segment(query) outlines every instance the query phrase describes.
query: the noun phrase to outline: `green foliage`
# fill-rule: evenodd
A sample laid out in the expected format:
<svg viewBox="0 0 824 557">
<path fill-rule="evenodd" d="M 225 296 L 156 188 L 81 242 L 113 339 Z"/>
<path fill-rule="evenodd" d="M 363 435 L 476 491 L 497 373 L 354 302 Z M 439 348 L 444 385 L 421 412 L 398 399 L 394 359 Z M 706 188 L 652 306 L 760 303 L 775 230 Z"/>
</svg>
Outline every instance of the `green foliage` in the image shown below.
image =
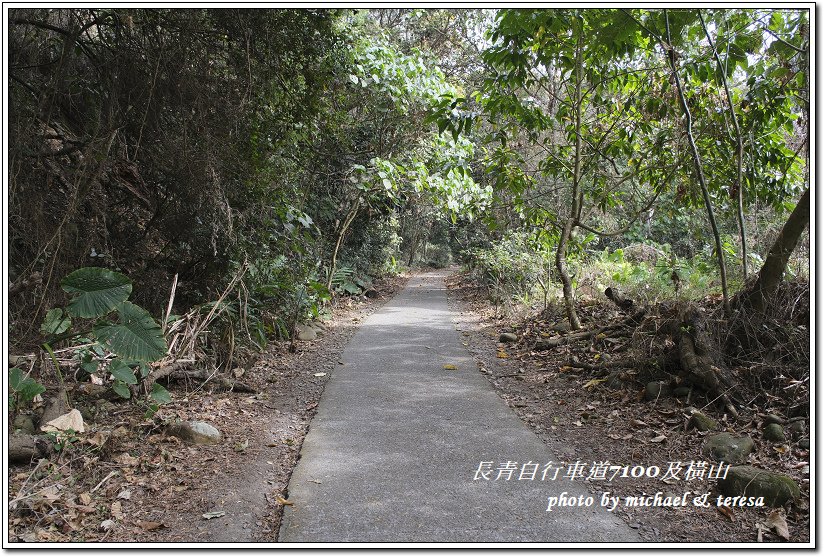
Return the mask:
<svg viewBox="0 0 824 557">
<path fill-rule="evenodd" d="M 546 267 L 529 236 L 522 232 L 507 232 L 501 240 L 494 242 L 487 247 L 470 249 L 467 255 L 470 257 L 473 274 L 479 282 L 487 287 L 491 298 L 497 302 L 518 300 L 523 301 L 528 300 L 543 274 Z"/>
<path fill-rule="evenodd" d="M 147 311 L 128 301 L 124 301 L 116 307 L 119 318 L 119 323 L 106 323 L 95 327 L 94 332 L 98 341 L 104 344 L 112 351 L 125 358 L 151 362 L 161 358 L 167 353 L 167 346 L 160 327 Z"/>
<path fill-rule="evenodd" d="M 10 391 L 9 398 L 9 407 L 16 410 L 22 403 L 26 403 L 31 401 L 38 395 L 45 392 L 45 387 L 16 367 L 9 370 L 9 387 Z"/>
<path fill-rule="evenodd" d="M 68 313 L 61 308 L 54 308 L 48 311 L 40 328 L 41 334 L 48 336 L 55 336 L 65 332 L 71 327 L 71 319 Z"/>
<path fill-rule="evenodd" d="M 139 379 L 134 370 L 140 369 L 140 379 L 147 377 L 150 370 L 148 364 L 165 356 L 168 350 L 162 329 L 146 310 L 127 300 L 132 290 L 132 281 L 124 275 L 101 268 L 91 267 L 75 270 L 62 281 L 63 289 L 75 296 L 66 308 L 54 308 L 47 312 L 41 331 L 47 337 L 42 347 L 53 356 L 52 344 L 69 339 L 81 339 L 92 344 L 91 350 L 84 348 L 76 353 L 81 369 L 88 374 L 97 373 L 100 363 L 94 356 L 102 358 L 107 350 L 117 356 L 108 363 L 108 371 L 114 379 L 111 389 L 123 398 L 132 398 L 129 386 L 138 384 Z M 70 313 L 78 317 L 94 318 L 94 322 L 89 331 L 71 331 Z M 113 312 L 119 318 L 114 322 L 105 318 Z"/>
<path fill-rule="evenodd" d="M 96 267 L 85 267 L 76 270 L 67 276 L 60 282 L 64 291 L 75 295 L 67 307 L 67 312 L 77 317 L 88 318 L 96 318 L 107 314 L 120 304 L 128 299 L 132 290 L 132 282 L 127 276 L 107 269 Z"/>
<path fill-rule="evenodd" d="M 360 295 L 371 286 L 371 279 L 366 275 L 360 274 L 352 267 L 341 266 L 335 272 L 332 277 L 332 286 L 334 291 L 339 294 Z"/>
</svg>

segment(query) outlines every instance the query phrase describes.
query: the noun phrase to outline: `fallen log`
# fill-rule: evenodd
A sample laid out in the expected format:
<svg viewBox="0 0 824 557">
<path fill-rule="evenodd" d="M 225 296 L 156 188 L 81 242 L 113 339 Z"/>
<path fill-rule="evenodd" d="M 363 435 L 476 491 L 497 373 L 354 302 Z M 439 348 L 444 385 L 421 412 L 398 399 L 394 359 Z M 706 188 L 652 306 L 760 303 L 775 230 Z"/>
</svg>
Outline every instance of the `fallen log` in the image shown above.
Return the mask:
<svg viewBox="0 0 824 557">
<path fill-rule="evenodd" d="M 10 463 L 29 463 L 36 459 L 47 457 L 50 452 L 50 444 L 46 438 L 22 433 L 14 433 L 9 436 L 8 455 Z"/>
<path fill-rule="evenodd" d="M 609 287 L 604 291 L 605 296 L 618 306 L 622 310 L 626 312 L 632 311 L 635 305 L 634 301 L 630 299 L 623 297 L 615 288 Z"/>
<path fill-rule="evenodd" d="M 539 339 L 536 343 L 534 349 L 541 351 L 550 349 L 567 344 L 574 341 L 587 339 L 601 334 L 617 330 L 627 325 L 635 324 L 640 322 L 646 314 L 646 310 L 642 308 L 618 323 L 607 325 L 597 329 L 572 333 L 567 335 L 548 339 Z"/>
</svg>

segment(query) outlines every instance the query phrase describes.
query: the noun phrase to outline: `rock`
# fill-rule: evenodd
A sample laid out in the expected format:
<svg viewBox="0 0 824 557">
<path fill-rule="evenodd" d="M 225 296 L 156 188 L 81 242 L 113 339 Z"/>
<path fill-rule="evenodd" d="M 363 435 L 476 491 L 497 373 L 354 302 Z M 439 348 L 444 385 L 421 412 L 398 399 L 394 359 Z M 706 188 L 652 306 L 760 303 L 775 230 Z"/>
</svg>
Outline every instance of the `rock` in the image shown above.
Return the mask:
<svg viewBox="0 0 824 557">
<path fill-rule="evenodd" d="M 671 391 L 669 386 L 667 383 L 659 381 L 648 382 L 646 386 L 644 396 L 646 401 L 654 401 L 668 396 Z"/>
<path fill-rule="evenodd" d="M 19 430 L 24 433 L 30 434 L 34 434 L 36 431 L 32 418 L 28 415 L 20 414 L 15 419 L 13 423 L 13 428 L 15 431 Z"/>
<path fill-rule="evenodd" d="M 799 440 L 798 444 L 799 448 L 806 450 L 809 450 L 810 446 L 810 440 L 809 438 L 805 438 L 800 440 Z"/>
<path fill-rule="evenodd" d="M 558 333 L 568 333 L 571 329 L 569 322 L 566 320 L 561 320 L 553 325 L 552 330 Z"/>
<path fill-rule="evenodd" d="M 675 397 L 680 398 L 688 397 L 692 391 L 691 387 L 682 386 L 674 389 L 672 393 Z"/>
<path fill-rule="evenodd" d="M 499 338 L 499 342 L 510 343 L 517 342 L 518 338 L 516 333 L 505 332 L 500 334 Z"/>
<path fill-rule="evenodd" d="M 621 377 L 621 373 L 618 371 L 612 371 L 606 378 L 604 385 L 608 388 L 615 390 L 619 389 L 623 387 L 623 381 Z"/>
<path fill-rule="evenodd" d="M 775 414 L 767 414 L 764 419 L 764 425 L 777 424 L 783 425 L 787 422 L 783 418 Z"/>
<path fill-rule="evenodd" d="M 219 444 L 222 440 L 222 434 L 213 425 L 200 421 L 192 421 L 190 422 L 182 422 L 169 425 L 166 429 L 166 434 L 180 438 L 180 439 L 193 444 Z"/>
<path fill-rule="evenodd" d="M 48 403 L 40 420 L 41 428 L 50 421 L 55 419 L 68 413 L 70 409 L 67 400 L 67 393 L 65 389 L 61 389 Z"/>
<path fill-rule="evenodd" d="M 771 423 L 766 426 L 763 431 L 763 436 L 765 440 L 779 443 L 784 442 L 786 438 L 783 427 L 777 423 Z"/>
<path fill-rule="evenodd" d="M 803 435 L 806 431 L 806 424 L 804 420 L 798 420 L 790 423 L 787 429 L 793 437 L 797 437 Z"/>
<path fill-rule="evenodd" d="M 734 466 L 729 469 L 725 479 L 719 479 L 717 486 L 720 493 L 726 496 L 764 497 L 765 504 L 775 507 L 781 506 L 789 501 L 798 499 L 800 495 L 799 487 L 793 479 L 787 476 L 746 465 L 748 466 Z"/>
<path fill-rule="evenodd" d="M 809 416 L 809 406 L 802 404 L 797 404 L 797 405 L 790 407 L 787 412 L 787 416 L 791 418 L 800 417 L 805 417 L 805 418 Z"/>
<path fill-rule="evenodd" d="M 68 431 L 73 431 L 79 433 L 85 432 L 85 425 L 81 414 L 77 409 L 73 409 L 68 412 L 41 425 L 41 431 L 45 432 Z"/>
<path fill-rule="evenodd" d="M 316 340 L 317 334 L 315 330 L 311 326 L 303 325 L 298 325 L 297 330 L 297 339 L 303 341 L 311 341 Z"/>
<path fill-rule="evenodd" d="M 714 430 L 719 426 L 716 421 L 696 409 L 692 409 L 691 416 L 688 423 L 688 427 L 693 427 L 699 431 L 704 432 Z"/>
<path fill-rule="evenodd" d="M 736 437 L 729 433 L 723 432 L 707 437 L 702 450 L 703 454 L 707 457 L 718 462 L 722 462 L 734 465 L 742 463 L 746 461 L 747 457 L 754 449 L 754 442 L 749 436 Z"/>
</svg>

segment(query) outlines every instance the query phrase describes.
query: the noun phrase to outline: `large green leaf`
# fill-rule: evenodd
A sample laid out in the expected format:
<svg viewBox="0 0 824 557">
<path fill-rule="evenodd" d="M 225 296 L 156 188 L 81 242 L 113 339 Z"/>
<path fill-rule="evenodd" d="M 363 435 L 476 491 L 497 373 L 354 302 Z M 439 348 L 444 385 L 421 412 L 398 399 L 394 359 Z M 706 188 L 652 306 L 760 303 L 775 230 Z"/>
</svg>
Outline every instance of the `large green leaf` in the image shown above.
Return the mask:
<svg viewBox="0 0 824 557">
<path fill-rule="evenodd" d="M 64 278 L 60 285 L 65 291 L 75 296 L 68 306 L 68 312 L 73 316 L 86 318 L 96 318 L 107 314 L 119 304 L 127 300 L 132 290 L 132 282 L 127 276 L 107 269 L 96 267 L 85 267 L 76 270 Z"/>
<path fill-rule="evenodd" d="M 115 359 L 110 362 L 109 371 L 115 379 L 127 384 L 132 385 L 137 384 L 137 379 L 132 369 L 120 360 L 119 359 Z"/>
<path fill-rule="evenodd" d="M 147 362 L 156 361 L 168 353 L 166 343 L 160 327 L 146 310 L 130 302 L 123 302 L 116 307 L 119 317 L 119 324 L 109 323 L 96 327 L 95 331 L 98 341 L 106 345 L 122 358 Z"/>
<path fill-rule="evenodd" d="M 39 394 L 45 392 L 45 387 L 32 378 L 25 375 L 21 369 L 16 367 L 9 370 L 9 385 L 12 391 L 19 393 L 22 401 L 31 401 Z"/>
<path fill-rule="evenodd" d="M 55 308 L 48 311 L 40 328 L 41 333 L 48 336 L 63 334 L 71 325 L 71 320 L 68 314 L 64 314 L 63 309 L 59 308 Z"/>
</svg>

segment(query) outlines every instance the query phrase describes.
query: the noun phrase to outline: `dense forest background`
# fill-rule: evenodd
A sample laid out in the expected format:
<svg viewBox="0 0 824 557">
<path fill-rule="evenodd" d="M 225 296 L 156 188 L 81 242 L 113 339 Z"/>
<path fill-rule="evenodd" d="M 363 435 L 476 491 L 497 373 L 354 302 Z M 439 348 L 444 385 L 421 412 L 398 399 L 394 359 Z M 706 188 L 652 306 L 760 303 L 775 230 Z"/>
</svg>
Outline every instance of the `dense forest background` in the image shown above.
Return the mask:
<svg viewBox="0 0 824 557">
<path fill-rule="evenodd" d="M 788 9 L 590 9 L 586 10 L 52 9 L 26 8 L 9 10 L 8 234 L 9 334 L 14 351 L 96 340 L 148 374 L 146 363 L 188 355 L 196 344 L 228 370 L 240 346 L 263 348 L 269 340 L 294 337 L 298 323 L 323 316 L 334 299 L 368 293 L 373 279 L 411 267 L 465 264 L 502 311 L 521 305 L 562 305 L 572 330 L 581 328 L 575 305 L 611 286 L 642 302 L 717 296 L 727 318 L 777 308 L 792 312 L 799 300 L 781 298 L 783 279 L 808 280 L 809 248 L 809 11 Z M 185 330 L 191 343 L 174 342 L 172 333 Z M 77 356 L 96 371 L 95 356 L 84 353 Z M 789 317 L 808 320 L 809 308 Z M 117 309 L 118 323 L 102 319 Z M 131 371 L 119 376 L 131 385 Z"/>
</svg>

